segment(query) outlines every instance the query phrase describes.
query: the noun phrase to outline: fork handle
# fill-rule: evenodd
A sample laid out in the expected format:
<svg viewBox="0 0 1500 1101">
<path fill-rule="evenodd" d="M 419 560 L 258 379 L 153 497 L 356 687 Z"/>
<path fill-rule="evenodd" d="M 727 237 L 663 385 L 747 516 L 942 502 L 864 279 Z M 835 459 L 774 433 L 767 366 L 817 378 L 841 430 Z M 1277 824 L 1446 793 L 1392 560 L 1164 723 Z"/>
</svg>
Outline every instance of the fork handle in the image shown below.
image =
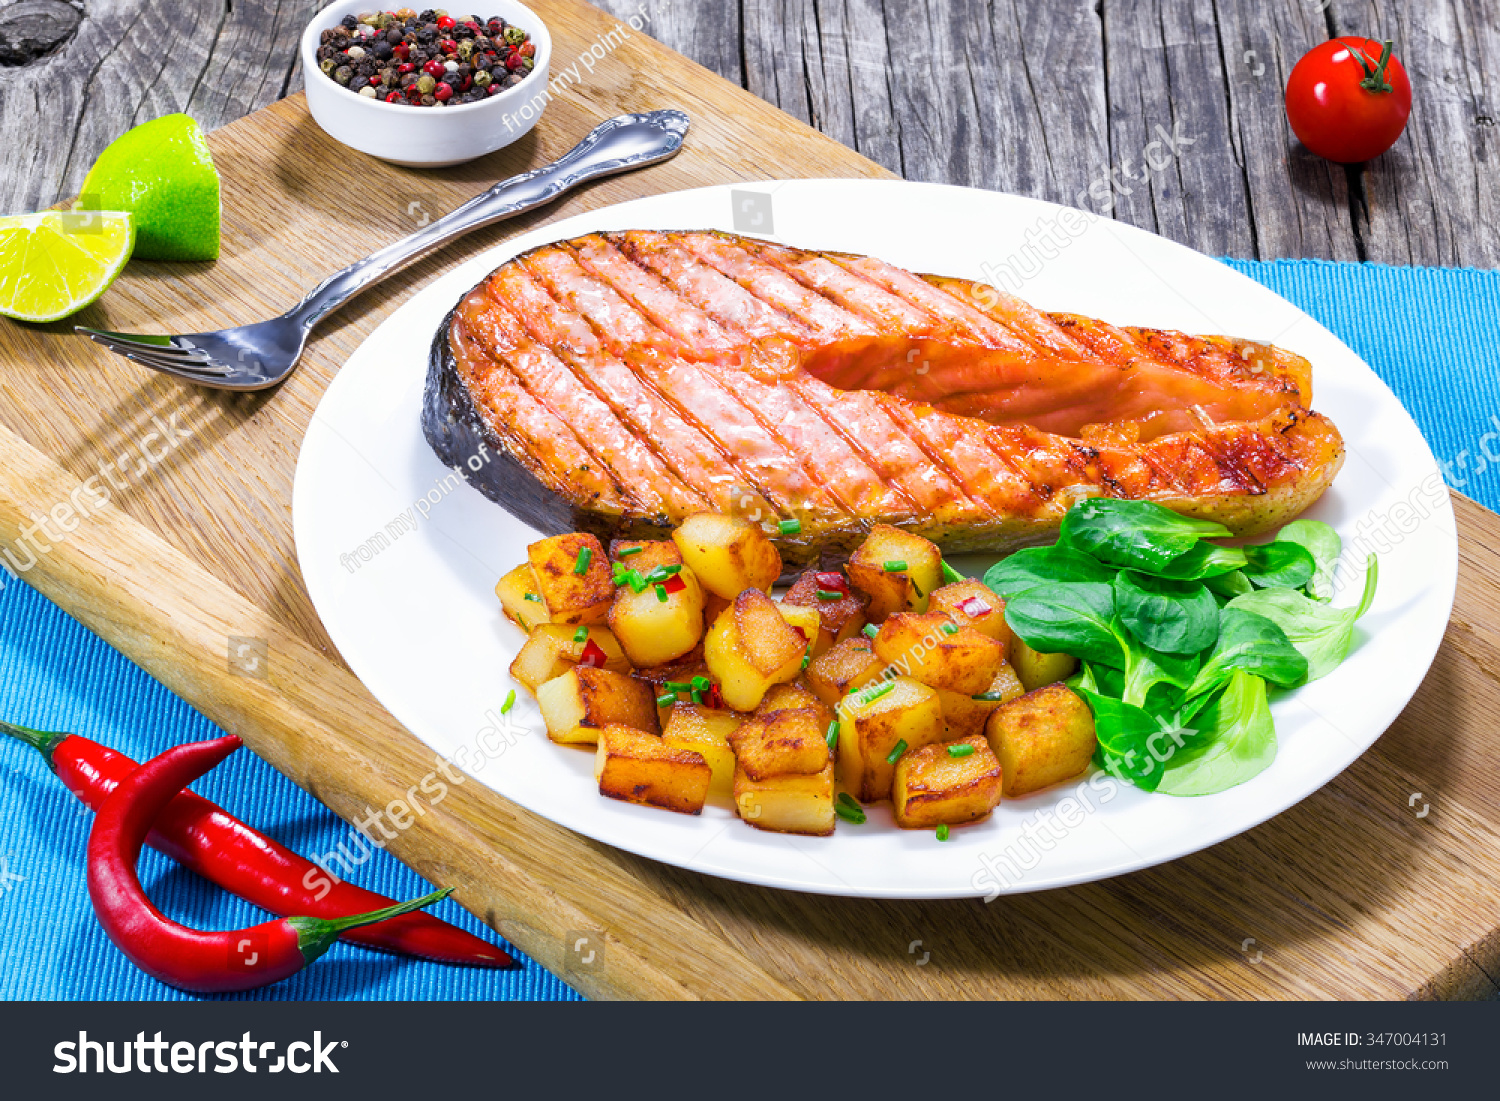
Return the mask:
<svg viewBox="0 0 1500 1101">
<path fill-rule="evenodd" d="M 431 251 L 470 231 L 546 204 L 584 181 L 659 162 L 673 156 L 680 148 L 689 125 L 688 116 L 675 109 L 617 116 L 600 124 L 574 148 L 554 162 L 501 182 L 423 228 L 326 278 L 286 315 L 308 330 L 357 293 Z"/>
</svg>

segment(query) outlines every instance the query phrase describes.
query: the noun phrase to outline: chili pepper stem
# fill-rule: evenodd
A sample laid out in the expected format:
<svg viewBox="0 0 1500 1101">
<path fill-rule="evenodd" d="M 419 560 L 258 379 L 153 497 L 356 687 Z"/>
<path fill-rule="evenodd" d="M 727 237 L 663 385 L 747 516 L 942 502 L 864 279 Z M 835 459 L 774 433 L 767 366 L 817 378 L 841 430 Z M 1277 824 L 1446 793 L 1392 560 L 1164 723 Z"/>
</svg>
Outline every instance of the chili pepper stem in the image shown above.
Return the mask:
<svg viewBox="0 0 1500 1101">
<path fill-rule="evenodd" d="M 28 744 L 39 751 L 49 766 L 55 772 L 56 768 L 53 758 L 53 753 L 57 745 L 71 735 L 63 732 L 44 732 L 21 726 L 0 720 L 0 733 Z"/>
<path fill-rule="evenodd" d="M 420 898 L 368 913 L 335 919 L 323 919 L 296 915 L 285 920 L 298 934 L 298 947 L 309 965 L 326 953 L 344 932 L 365 926 L 375 924 L 426 908 L 447 897 L 451 892 L 451 888 L 445 888 Z"/>
</svg>

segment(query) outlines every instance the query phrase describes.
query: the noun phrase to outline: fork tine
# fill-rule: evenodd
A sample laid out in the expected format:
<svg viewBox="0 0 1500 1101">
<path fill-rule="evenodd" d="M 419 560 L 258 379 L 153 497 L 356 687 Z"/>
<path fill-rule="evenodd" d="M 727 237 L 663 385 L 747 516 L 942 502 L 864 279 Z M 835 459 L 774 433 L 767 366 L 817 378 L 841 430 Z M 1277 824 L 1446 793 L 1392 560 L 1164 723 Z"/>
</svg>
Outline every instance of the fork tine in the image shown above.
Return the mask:
<svg viewBox="0 0 1500 1101">
<path fill-rule="evenodd" d="M 116 353 L 152 370 L 191 383 L 213 386 L 217 384 L 222 376 L 215 374 L 211 375 L 170 365 L 166 363 L 127 353 Z"/>
<path fill-rule="evenodd" d="M 189 363 L 169 357 L 155 355 L 144 347 L 127 344 L 118 344 L 103 340 L 95 341 L 111 352 L 129 360 L 188 379 L 205 381 L 230 375 L 233 371 L 225 366 L 208 361 L 201 363 Z"/>
<path fill-rule="evenodd" d="M 200 358 L 190 359 L 161 353 L 157 346 L 141 344 L 131 341 L 118 340 L 102 333 L 88 332 L 90 339 L 112 352 L 134 361 L 154 365 L 159 364 L 190 372 L 200 372 L 214 377 L 232 373 L 232 369 L 215 363 L 204 353 L 198 353 Z"/>
<path fill-rule="evenodd" d="M 80 326 L 74 328 L 95 342 L 124 354 L 124 350 L 137 351 L 158 356 L 164 359 L 178 360 L 184 363 L 208 363 L 212 359 L 205 350 L 194 348 L 185 348 L 170 342 L 171 338 L 165 338 L 167 343 L 160 343 L 128 334 L 121 334 L 89 329 Z"/>
</svg>

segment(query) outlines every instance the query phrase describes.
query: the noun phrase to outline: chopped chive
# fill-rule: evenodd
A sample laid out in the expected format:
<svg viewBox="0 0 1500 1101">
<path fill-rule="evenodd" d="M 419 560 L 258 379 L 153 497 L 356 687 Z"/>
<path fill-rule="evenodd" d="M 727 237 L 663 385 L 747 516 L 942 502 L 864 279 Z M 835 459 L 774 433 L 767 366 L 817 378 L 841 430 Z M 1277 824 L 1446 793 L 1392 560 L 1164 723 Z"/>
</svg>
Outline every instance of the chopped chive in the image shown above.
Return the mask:
<svg viewBox="0 0 1500 1101">
<path fill-rule="evenodd" d="M 638 594 L 644 591 L 647 587 L 647 583 L 637 570 L 632 569 L 627 571 L 626 576 L 626 581 L 634 593 Z"/>
<path fill-rule="evenodd" d="M 861 704 L 868 704 L 882 697 L 892 691 L 895 686 L 893 680 L 887 680 L 877 687 L 872 689 L 865 689 L 861 694 Z"/>
<path fill-rule="evenodd" d="M 906 560 L 886 560 L 883 564 L 884 572 L 900 572 L 908 569 L 908 564 Z"/>
<path fill-rule="evenodd" d="M 971 696 L 973 700 L 983 702 L 1003 702 L 1004 698 L 1004 693 L 999 691 L 986 691 L 986 692 Z"/>
<path fill-rule="evenodd" d="M 790 535 L 799 534 L 801 530 L 801 522 L 797 519 L 786 520 L 780 521 L 778 526 L 780 534 L 785 535 Z"/>
<path fill-rule="evenodd" d="M 859 802 L 846 792 L 840 791 L 838 797 L 838 802 L 858 812 L 863 813 L 863 808 Z"/>
<path fill-rule="evenodd" d="M 680 682 L 668 680 L 663 682 L 663 688 L 675 692 L 689 691 L 694 686 L 687 682 Z"/>
<path fill-rule="evenodd" d="M 839 722 L 835 720 L 829 723 L 826 734 L 825 740 L 830 749 L 835 748 L 837 744 L 839 733 Z"/>
<path fill-rule="evenodd" d="M 668 707 L 673 706 L 677 701 L 676 693 L 668 693 L 657 697 L 656 701 L 657 707 Z"/>
<path fill-rule="evenodd" d="M 834 809 L 836 813 L 839 817 L 853 825 L 860 825 L 865 823 L 867 819 L 863 812 L 857 812 L 850 809 L 841 804 L 835 804 Z"/>
<path fill-rule="evenodd" d="M 830 602 L 842 600 L 845 594 L 829 590 L 819 589 L 816 593 L 817 599 L 824 602 Z"/>
<path fill-rule="evenodd" d="M 811 662 L 811 654 L 809 649 L 802 659 L 800 669 L 805 670 Z"/>
<path fill-rule="evenodd" d="M 959 629 L 958 625 L 951 623 L 942 624 L 941 631 L 946 635 L 952 636 L 957 633 Z"/>
<path fill-rule="evenodd" d="M 886 758 L 886 763 L 894 765 L 908 748 L 908 744 L 904 739 L 900 739 L 896 744 L 892 751 Z"/>
<path fill-rule="evenodd" d="M 879 628 L 873 624 L 866 624 L 863 629 L 863 632 L 866 637 L 873 639 L 879 634 Z"/>
<path fill-rule="evenodd" d="M 507 714 L 513 708 L 517 698 L 516 690 L 512 689 L 509 692 L 500 710 L 501 715 Z"/>
<path fill-rule="evenodd" d="M 527 592 L 524 596 L 524 600 L 531 602 L 541 602 L 541 598 L 537 593 Z"/>
<path fill-rule="evenodd" d="M 588 571 L 592 557 L 592 550 L 588 547 L 584 547 L 579 552 L 572 571 L 576 575 L 582 575 Z"/>
<path fill-rule="evenodd" d="M 707 690 L 711 685 L 711 680 L 708 676 L 699 675 L 693 677 L 690 683 L 693 690 L 703 691 Z"/>
<path fill-rule="evenodd" d="M 658 584 L 655 587 L 657 598 L 659 602 L 668 602 L 669 597 L 664 585 Z"/>
<path fill-rule="evenodd" d="M 949 756 L 955 758 L 961 758 L 974 754 L 974 747 L 968 744 L 948 745 L 947 750 Z"/>
<path fill-rule="evenodd" d="M 658 566 L 645 575 L 644 580 L 649 583 L 655 583 L 664 581 L 680 572 L 682 568 L 681 564 Z"/>
<path fill-rule="evenodd" d="M 945 560 L 941 560 L 941 566 L 942 574 L 945 580 L 950 583 L 958 583 L 968 579 L 952 567 Z"/>
<path fill-rule="evenodd" d="M 703 705 L 703 697 L 702 690 L 695 688 L 690 691 L 690 698 L 692 703 L 696 705 Z"/>
<path fill-rule="evenodd" d="M 939 824 L 935 831 L 938 842 L 947 842 L 950 838 L 949 825 L 945 824 Z"/>
<path fill-rule="evenodd" d="M 575 632 L 573 638 L 573 643 L 584 643 L 588 638 L 588 630 L 586 626 L 579 626 Z"/>
<path fill-rule="evenodd" d="M 618 552 L 618 556 L 622 558 L 641 553 L 645 548 L 639 545 L 630 547 L 623 548 Z"/>
<path fill-rule="evenodd" d="M 907 577 L 908 583 L 917 597 L 923 596 L 922 590 L 914 578 L 909 575 Z"/>
</svg>

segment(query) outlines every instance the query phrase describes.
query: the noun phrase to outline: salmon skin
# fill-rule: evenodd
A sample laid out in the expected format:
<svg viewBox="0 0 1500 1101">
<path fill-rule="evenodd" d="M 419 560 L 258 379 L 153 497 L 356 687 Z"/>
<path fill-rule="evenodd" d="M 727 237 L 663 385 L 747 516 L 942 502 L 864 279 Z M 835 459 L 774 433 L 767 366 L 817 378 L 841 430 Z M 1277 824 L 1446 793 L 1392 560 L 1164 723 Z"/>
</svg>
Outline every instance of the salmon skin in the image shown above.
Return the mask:
<svg viewBox="0 0 1500 1101">
<path fill-rule="evenodd" d="M 791 568 L 853 549 L 875 523 L 891 524 L 931 538 L 950 553 L 1009 550 L 1052 538 L 1067 507 L 1085 495 L 1148 499 L 1249 536 L 1278 526 L 1319 498 L 1343 463 L 1343 441 L 1331 421 L 1311 410 L 1311 367 L 1305 359 L 1272 346 L 1244 340 L 1120 326 L 1069 314 L 1043 312 L 982 282 L 911 273 L 871 257 L 797 249 L 715 231 L 597 233 L 536 248 L 504 264 L 465 296 L 444 320 L 432 344 L 423 417 L 425 436 L 440 459 L 526 523 L 547 534 L 580 529 L 602 537 L 659 538 L 693 511 L 716 510 L 762 523 Z"/>
</svg>

